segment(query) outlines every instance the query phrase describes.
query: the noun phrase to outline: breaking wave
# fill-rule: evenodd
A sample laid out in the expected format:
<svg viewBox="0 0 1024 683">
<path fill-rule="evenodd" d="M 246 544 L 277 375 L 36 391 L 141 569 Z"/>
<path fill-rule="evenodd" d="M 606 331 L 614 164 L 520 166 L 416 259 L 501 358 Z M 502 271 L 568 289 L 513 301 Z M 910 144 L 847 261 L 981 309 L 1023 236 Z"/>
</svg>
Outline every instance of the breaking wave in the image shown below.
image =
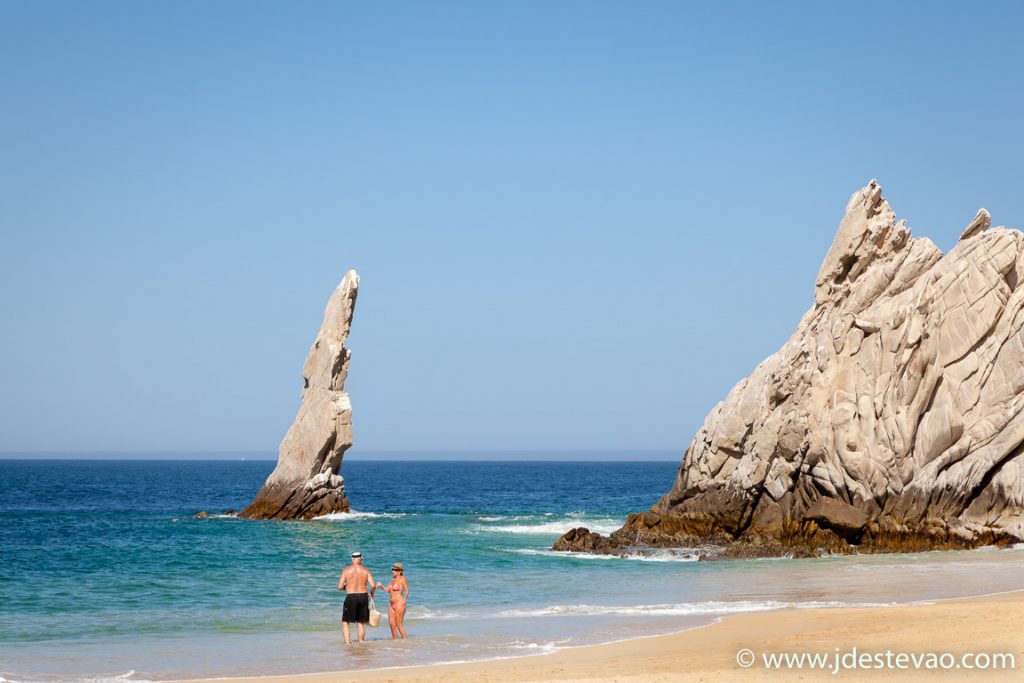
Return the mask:
<svg viewBox="0 0 1024 683">
<path fill-rule="evenodd" d="M 413 605 L 410 608 L 407 617 L 410 621 L 421 620 L 439 620 L 458 619 L 466 616 L 461 613 L 449 611 L 439 611 Z"/>
<path fill-rule="evenodd" d="M 156 683 L 145 679 L 135 678 L 138 672 L 131 670 L 123 674 L 115 675 L 100 675 L 78 678 L 66 679 L 66 683 Z M 0 674 L 0 683 L 44 683 L 41 681 L 34 681 L 30 679 L 14 679 L 5 677 Z M 52 679 L 45 683 L 55 683 Z M 59 679 L 58 683 L 62 683 Z"/>
<path fill-rule="evenodd" d="M 697 562 L 700 558 L 700 552 L 694 549 L 679 550 L 675 549 L 667 549 L 649 550 L 613 555 L 607 555 L 578 552 L 555 551 L 548 549 L 517 549 L 502 549 L 508 552 L 520 554 L 553 557 L 564 559 L 605 560 L 619 560 L 657 562 Z"/>
<path fill-rule="evenodd" d="M 471 527 L 468 533 L 494 533 L 517 534 L 560 535 L 576 527 L 583 527 L 601 534 L 608 534 L 620 528 L 623 523 L 621 519 L 604 518 L 594 519 L 572 518 L 521 524 L 478 524 Z M 499 521 L 507 521 L 506 518 Z"/>
<path fill-rule="evenodd" d="M 563 648 L 561 647 L 570 642 L 570 639 L 563 639 L 563 640 L 541 643 L 521 641 L 515 641 L 507 646 L 512 649 L 538 653 L 539 654 L 546 654 L 555 652 Z"/>
<path fill-rule="evenodd" d="M 516 609 L 503 611 L 498 615 L 504 617 L 584 616 L 614 615 L 619 616 L 670 616 L 719 615 L 739 613 L 769 611 L 787 608 L 808 609 L 834 607 L 861 607 L 890 605 L 896 603 L 847 603 L 834 601 L 822 602 L 787 602 L 769 600 L 765 601 L 739 601 L 735 602 L 711 601 L 689 603 L 615 606 L 603 605 L 558 605 L 536 609 Z"/>
<path fill-rule="evenodd" d="M 312 518 L 315 520 L 328 521 L 354 521 L 364 519 L 397 518 L 406 516 L 406 513 L 384 513 L 364 512 L 352 510 L 348 512 L 342 512 L 330 513 Z"/>
</svg>

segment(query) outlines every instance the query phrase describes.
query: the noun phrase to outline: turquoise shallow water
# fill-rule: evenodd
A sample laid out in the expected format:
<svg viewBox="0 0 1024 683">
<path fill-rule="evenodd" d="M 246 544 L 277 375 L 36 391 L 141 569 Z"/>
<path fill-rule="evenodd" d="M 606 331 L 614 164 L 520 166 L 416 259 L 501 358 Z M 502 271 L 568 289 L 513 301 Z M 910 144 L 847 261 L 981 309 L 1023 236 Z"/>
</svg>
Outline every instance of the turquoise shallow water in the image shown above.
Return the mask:
<svg viewBox="0 0 1024 683">
<path fill-rule="evenodd" d="M 9 681 L 139 681 L 204 676 L 338 670 L 510 656 L 689 628 L 730 613 L 780 608 L 903 602 L 1024 589 L 1023 553 L 1018 550 L 786 560 L 698 563 L 685 551 L 624 559 L 559 554 L 546 550 L 560 533 L 579 524 L 604 532 L 619 527 L 629 512 L 646 508 L 672 484 L 674 463 L 432 462 L 366 462 L 346 461 L 343 471 L 355 513 L 309 522 L 254 522 L 225 517 L 193 519 L 195 511 L 244 507 L 273 467 L 273 462 L 119 461 L 0 461 L 0 677 Z M 344 649 L 338 625 L 343 595 L 336 590 L 337 574 L 354 548 L 364 552 L 369 567 L 384 581 L 391 561 L 404 561 L 411 586 L 408 642 L 392 643 L 387 628 L 370 629 L 371 642 Z"/>
</svg>

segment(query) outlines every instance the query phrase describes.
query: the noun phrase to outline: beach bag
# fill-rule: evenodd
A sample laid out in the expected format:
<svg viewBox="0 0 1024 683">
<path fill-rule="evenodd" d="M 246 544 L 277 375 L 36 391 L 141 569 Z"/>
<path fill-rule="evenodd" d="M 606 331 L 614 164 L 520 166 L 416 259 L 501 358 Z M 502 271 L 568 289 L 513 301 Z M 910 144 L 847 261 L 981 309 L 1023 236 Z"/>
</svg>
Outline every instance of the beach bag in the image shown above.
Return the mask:
<svg viewBox="0 0 1024 683">
<path fill-rule="evenodd" d="M 369 618 L 368 625 L 371 627 L 377 627 L 380 625 L 381 613 L 375 609 L 374 599 L 371 597 L 369 600 Z"/>
</svg>

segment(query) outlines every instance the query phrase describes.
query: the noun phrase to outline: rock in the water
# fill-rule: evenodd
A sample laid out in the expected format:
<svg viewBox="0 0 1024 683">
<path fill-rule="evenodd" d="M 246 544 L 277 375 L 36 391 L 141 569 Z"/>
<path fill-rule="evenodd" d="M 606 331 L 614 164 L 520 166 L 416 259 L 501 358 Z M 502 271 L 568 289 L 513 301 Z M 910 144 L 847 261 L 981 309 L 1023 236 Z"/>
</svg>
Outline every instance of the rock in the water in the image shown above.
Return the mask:
<svg viewBox="0 0 1024 683">
<path fill-rule="evenodd" d="M 673 488 L 645 514 L 631 515 L 625 526 L 603 541 L 572 531 L 557 542 L 556 548 L 614 552 L 625 545 L 690 545 L 703 539 L 736 546 L 774 547 L 781 553 L 918 550 L 1013 543 L 1024 536 L 1024 233 L 1001 227 L 991 228 L 988 212 L 981 210 L 946 256 L 927 238 L 913 238 L 904 221 L 898 221 L 875 181 L 853 195 L 816 281 L 814 303 L 784 346 L 762 363 L 712 410 L 686 452 Z"/>
<path fill-rule="evenodd" d="M 348 373 L 350 353 L 345 344 L 350 329 L 360 279 L 355 271 L 349 271 L 332 294 L 326 308 L 321 329 L 312 346 L 303 368 L 304 386 L 299 410 L 294 422 L 281 443 L 277 466 L 268 478 L 253 503 L 239 513 L 240 517 L 260 519 L 307 519 L 324 514 L 349 511 L 343 479 L 338 473 L 344 453 L 352 445 L 353 437 L 350 400 L 343 387 Z"/>
<path fill-rule="evenodd" d="M 595 553 L 618 551 L 618 546 L 610 539 L 588 529 L 581 527 L 570 530 L 553 545 L 553 550 L 571 550 Z"/>
</svg>

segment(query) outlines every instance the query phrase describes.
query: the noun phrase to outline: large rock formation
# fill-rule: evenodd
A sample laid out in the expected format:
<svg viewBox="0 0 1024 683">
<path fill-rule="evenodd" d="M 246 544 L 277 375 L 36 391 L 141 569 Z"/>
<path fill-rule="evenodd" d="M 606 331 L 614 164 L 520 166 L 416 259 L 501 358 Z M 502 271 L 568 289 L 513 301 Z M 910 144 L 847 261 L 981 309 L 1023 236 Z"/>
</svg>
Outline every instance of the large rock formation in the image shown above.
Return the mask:
<svg viewBox="0 0 1024 683">
<path fill-rule="evenodd" d="M 355 271 L 348 271 L 329 299 L 321 328 L 306 359 L 303 371 L 304 383 L 299 410 L 294 422 L 281 443 L 277 465 L 257 495 L 255 501 L 241 512 L 238 516 L 259 519 L 307 519 L 328 513 L 348 511 L 349 503 L 345 495 L 343 479 L 338 473 L 344 453 L 353 443 L 350 400 L 343 387 L 348 373 L 350 353 L 345 344 L 351 325 L 360 278 Z"/>
<path fill-rule="evenodd" d="M 686 452 L 672 489 L 647 512 L 630 515 L 625 526 L 607 538 L 578 528 L 559 539 L 554 549 L 618 553 L 631 546 L 708 546 L 720 556 L 953 548 L 1018 542 L 1024 532 L 1024 233 L 1003 227 L 991 228 L 989 213 L 981 209 L 946 256 L 927 238 L 913 238 L 873 182 L 853 195 L 816 281 L 814 303 L 786 344 L 762 363 L 712 410 Z"/>
</svg>

